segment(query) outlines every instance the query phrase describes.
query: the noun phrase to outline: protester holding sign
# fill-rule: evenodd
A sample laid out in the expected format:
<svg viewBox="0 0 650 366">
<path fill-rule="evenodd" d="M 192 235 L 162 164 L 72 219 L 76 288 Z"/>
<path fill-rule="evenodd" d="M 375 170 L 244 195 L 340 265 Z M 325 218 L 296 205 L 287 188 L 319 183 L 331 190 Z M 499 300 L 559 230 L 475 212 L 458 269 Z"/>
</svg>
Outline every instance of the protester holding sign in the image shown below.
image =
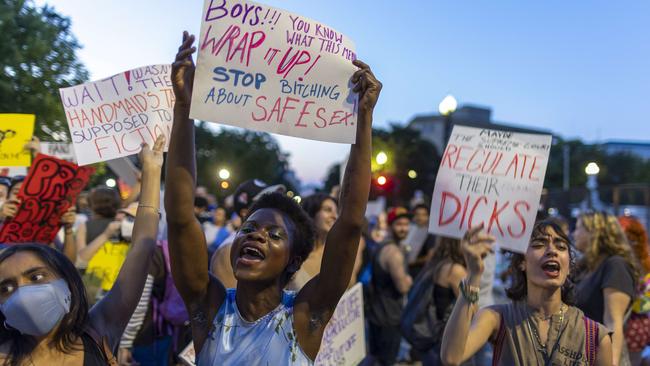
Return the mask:
<svg viewBox="0 0 650 366">
<path fill-rule="evenodd" d="M 612 365 L 612 342 L 605 327 L 585 316 L 578 308 L 571 306 L 572 296 L 572 284 L 568 277 L 570 272 L 575 269 L 573 264 L 574 256 L 569 239 L 559 226 L 550 221 L 541 221 L 534 226 L 531 239 L 525 254 L 513 254 L 510 269 L 512 276 L 512 285 L 507 291 L 511 303 L 478 309 L 479 286 L 484 266 L 483 259 L 492 249 L 494 237 L 483 231 L 483 225 L 471 228 L 460 241 L 469 274 L 460 284 L 460 293 L 445 329 L 442 344 L 442 359 L 445 364 L 457 365 L 470 358 L 490 339 L 494 342 L 493 365 L 521 365 L 577 364 Z"/>
<path fill-rule="evenodd" d="M 162 167 L 164 138 L 159 138 L 151 151 L 146 145 L 142 147 L 143 168 L 143 186 L 141 204 L 138 210 L 134 232 L 134 244 L 113 288 L 103 300 L 89 310 L 82 281 L 73 264 L 57 251 L 43 245 L 14 245 L 0 252 L 0 320 L 5 326 L 0 329 L 0 360 L 7 364 L 16 365 L 29 363 L 34 365 L 71 364 L 97 365 L 116 364 L 112 351 L 116 348 L 125 327 L 139 300 L 145 281 L 148 266 L 155 247 L 159 216 L 160 172 Z"/>
<path fill-rule="evenodd" d="M 233 244 L 231 257 L 238 288 L 226 290 L 208 271 L 205 238 L 194 215 L 192 206 L 196 176 L 195 165 L 194 124 L 189 115 L 194 69 L 192 58 L 194 37 L 185 33 L 173 67 L 172 78 L 176 99 L 173 128 L 167 168 L 167 193 L 165 197 L 173 275 L 179 291 L 190 313 L 194 343 L 199 363 L 203 365 L 267 364 L 282 365 L 309 365 L 316 358 L 325 328 L 339 300 L 347 288 L 356 256 L 369 191 L 372 115 L 381 87 L 367 65 L 355 60 L 355 65 L 360 68 L 351 78 L 359 95 L 356 144 L 352 145 L 341 197 L 341 214 L 328 235 L 320 274 L 306 284 L 298 294 L 283 291 L 284 286 L 301 265 L 313 247 L 313 231 L 309 220 L 295 201 L 281 194 L 271 194 L 261 197 L 252 207 Z"/>
<path fill-rule="evenodd" d="M 636 286 L 639 276 L 638 261 L 634 258 L 630 245 L 615 216 L 602 212 L 588 212 L 581 214 L 578 218 L 573 235 L 576 247 L 583 255 L 580 264 L 580 272 L 577 276 L 578 281 L 576 305 L 588 316 L 595 320 L 603 323 L 613 332 L 612 339 L 613 365 L 629 365 L 630 363 L 624 338 L 624 326 L 626 315 L 636 295 Z"/>
</svg>

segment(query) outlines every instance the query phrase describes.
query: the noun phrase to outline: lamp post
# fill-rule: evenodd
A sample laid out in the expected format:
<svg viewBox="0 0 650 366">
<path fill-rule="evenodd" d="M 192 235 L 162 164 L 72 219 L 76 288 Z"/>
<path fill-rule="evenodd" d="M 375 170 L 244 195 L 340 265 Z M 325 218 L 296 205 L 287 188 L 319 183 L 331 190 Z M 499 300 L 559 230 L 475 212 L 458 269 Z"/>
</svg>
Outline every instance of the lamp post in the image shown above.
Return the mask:
<svg viewBox="0 0 650 366">
<path fill-rule="evenodd" d="M 587 174 L 587 180 L 586 187 L 589 191 L 589 198 L 588 200 L 589 204 L 589 208 L 592 208 L 598 210 L 602 209 L 602 204 L 599 199 L 597 187 L 598 189 L 597 177 L 600 171 L 599 166 L 594 162 L 589 162 L 585 169 L 585 173 Z"/>
<path fill-rule="evenodd" d="M 455 98 L 451 95 L 447 95 L 439 104 L 439 112 L 445 119 L 444 138 L 443 145 L 447 140 L 451 133 L 452 115 L 456 110 L 457 106 L 457 102 Z"/>
</svg>

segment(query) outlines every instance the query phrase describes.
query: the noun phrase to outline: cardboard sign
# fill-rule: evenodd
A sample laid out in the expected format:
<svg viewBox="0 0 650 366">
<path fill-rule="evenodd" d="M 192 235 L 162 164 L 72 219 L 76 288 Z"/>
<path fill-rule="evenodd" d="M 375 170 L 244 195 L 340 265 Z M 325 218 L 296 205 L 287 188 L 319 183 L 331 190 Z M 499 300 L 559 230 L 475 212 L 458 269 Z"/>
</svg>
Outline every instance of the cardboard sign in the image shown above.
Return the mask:
<svg viewBox="0 0 650 366">
<path fill-rule="evenodd" d="M 79 165 L 85 165 L 131 155 L 138 153 L 143 142 L 153 146 L 157 136 L 164 133 L 169 143 L 172 123 L 173 107 L 175 99 L 170 78 L 171 65 L 152 65 L 131 70 L 97 81 L 60 89 L 60 94 L 64 107 L 72 141 Z"/>
<path fill-rule="evenodd" d="M 15 217 L 5 222 L 0 231 L 0 243 L 10 244 L 21 243 L 39 243 L 48 244 L 53 241 L 60 227 L 60 218 L 74 203 L 78 194 L 83 190 L 94 171 L 94 168 L 86 167 L 79 167 L 74 164 L 46 155 L 38 154 L 18 194 L 21 204 Z"/>
<path fill-rule="evenodd" d="M 132 162 L 128 159 L 124 158 L 116 159 L 107 162 L 110 169 L 127 185 L 132 187 L 136 185 L 138 178 L 139 171 Z"/>
<path fill-rule="evenodd" d="M 333 315 L 325 329 L 319 352 L 315 361 L 315 365 L 332 366 L 356 366 L 365 358 L 366 352 L 365 344 L 364 311 L 362 283 L 357 283 L 343 295 L 339 302 Z"/>
<path fill-rule="evenodd" d="M 350 78 L 357 68 L 350 62 L 356 59 L 353 42 L 341 33 L 317 21 L 280 9 L 244 0 L 205 0 L 198 46 L 198 55 L 190 113 L 192 118 L 251 129 L 310 139 L 343 143 L 355 143 L 357 94 L 352 92 Z"/>
<path fill-rule="evenodd" d="M 34 130 L 35 119 L 35 115 L 25 114 L 0 114 L 0 166 L 12 167 L 17 166 L 27 167 L 31 165 L 31 153 L 24 149 L 25 144 L 29 142 L 32 138 Z"/>
<path fill-rule="evenodd" d="M 456 125 L 453 130 L 447 146 L 443 154 L 432 199 L 431 209 L 430 232 L 460 239 L 468 229 L 483 223 L 486 231 L 495 236 L 497 244 L 504 248 L 518 252 L 525 252 L 532 232 L 541 194 L 552 140 L 552 136 L 520 133 L 467 127 Z"/>
<path fill-rule="evenodd" d="M 73 147 L 70 143 L 58 142 L 40 142 L 41 149 L 41 153 L 61 159 L 69 162 L 76 163 L 76 158 Z"/>
<path fill-rule="evenodd" d="M 357 366 L 366 356 L 365 340 L 363 292 L 361 283 L 357 283 L 344 294 L 337 305 L 335 312 L 325 329 L 319 352 L 314 363 L 315 366 Z M 178 356 L 185 365 L 194 366 L 196 355 L 192 341 Z"/>
</svg>

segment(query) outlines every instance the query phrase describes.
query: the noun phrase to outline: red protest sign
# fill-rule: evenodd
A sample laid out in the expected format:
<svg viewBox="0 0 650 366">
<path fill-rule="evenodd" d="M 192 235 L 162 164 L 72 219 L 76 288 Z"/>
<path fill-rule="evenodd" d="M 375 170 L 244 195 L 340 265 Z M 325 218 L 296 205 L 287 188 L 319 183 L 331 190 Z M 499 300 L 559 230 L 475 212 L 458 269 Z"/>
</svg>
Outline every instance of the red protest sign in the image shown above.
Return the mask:
<svg viewBox="0 0 650 366">
<path fill-rule="evenodd" d="M 49 243 L 53 241 L 60 227 L 60 218 L 74 203 L 78 194 L 84 189 L 94 171 L 92 167 L 80 167 L 75 164 L 47 155 L 39 154 L 34 161 L 30 170 L 22 185 L 18 196 L 21 201 L 21 205 L 15 217 L 5 222 L 0 232 L 0 243 L 12 244 L 19 243 Z"/>
</svg>

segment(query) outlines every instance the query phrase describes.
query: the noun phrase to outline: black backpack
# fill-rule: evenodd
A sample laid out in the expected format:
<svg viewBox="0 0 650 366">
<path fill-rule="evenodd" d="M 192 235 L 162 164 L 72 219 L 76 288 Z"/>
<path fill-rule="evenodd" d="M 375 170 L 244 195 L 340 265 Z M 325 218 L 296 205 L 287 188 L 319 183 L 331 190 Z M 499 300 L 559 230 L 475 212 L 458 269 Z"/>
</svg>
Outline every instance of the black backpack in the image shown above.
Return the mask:
<svg viewBox="0 0 650 366">
<path fill-rule="evenodd" d="M 445 311 L 443 319 L 438 319 L 436 315 L 436 308 L 433 298 L 433 292 L 434 286 L 433 275 L 438 266 L 427 266 L 417 278 L 413 286 L 409 292 L 407 303 L 402 314 L 400 325 L 400 329 L 403 336 L 416 350 L 424 352 L 429 350 L 437 344 L 441 343 L 444 330 L 447 321 L 453 309 L 453 305 L 448 307 Z"/>
</svg>

